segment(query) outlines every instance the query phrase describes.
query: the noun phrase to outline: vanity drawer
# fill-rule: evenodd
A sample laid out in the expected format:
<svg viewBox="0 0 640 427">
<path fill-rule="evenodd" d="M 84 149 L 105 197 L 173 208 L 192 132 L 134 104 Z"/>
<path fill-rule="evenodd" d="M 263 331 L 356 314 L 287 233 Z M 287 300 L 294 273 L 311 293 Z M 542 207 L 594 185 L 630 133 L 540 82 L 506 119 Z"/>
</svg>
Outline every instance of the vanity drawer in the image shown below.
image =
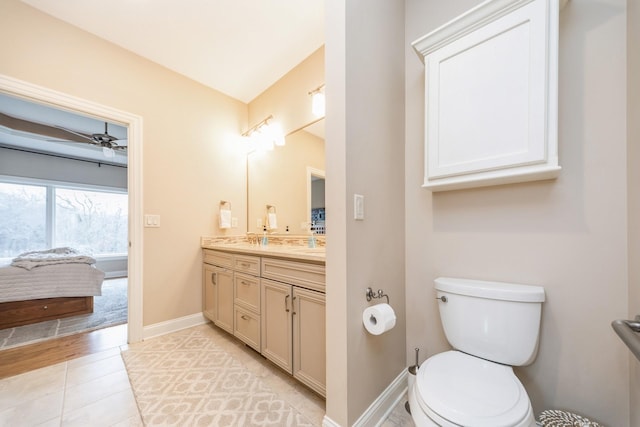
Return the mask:
<svg viewBox="0 0 640 427">
<path fill-rule="evenodd" d="M 325 293 L 325 265 L 314 264 L 270 258 L 262 258 L 262 277 L 322 292 Z"/>
<path fill-rule="evenodd" d="M 233 269 L 236 271 L 253 275 L 258 276 L 260 275 L 260 257 L 249 256 L 245 255 L 239 255 L 235 254 L 233 258 Z"/>
<path fill-rule="evenodd" d="M 215 265 L 228 268 L 233 268 L 233 255 L 228 253 L 208 249 L 204 249 L 203 256 L 203 262 L 209 264 Z"/>
<path fill-rule="evenodd" d="M 234 335 L 245 343 L 259 352 L 260 350 L 260 316 L 256 314 L 237 306 L 235 308 Z"/>
<path fill-rule="evenodd" d="M 260 315 L 260 278 L 240 273 L 236 273 L 234 281 L 235 289 L 235 304 L 239 305 Z"/>
</svg>

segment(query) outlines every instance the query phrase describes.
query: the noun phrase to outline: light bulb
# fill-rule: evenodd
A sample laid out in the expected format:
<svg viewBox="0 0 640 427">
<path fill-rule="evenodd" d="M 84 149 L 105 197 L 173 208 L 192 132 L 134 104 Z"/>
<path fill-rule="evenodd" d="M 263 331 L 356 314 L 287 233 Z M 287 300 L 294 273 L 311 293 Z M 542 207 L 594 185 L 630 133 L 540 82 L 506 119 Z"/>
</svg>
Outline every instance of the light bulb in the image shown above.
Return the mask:
<svg viewBox="0 0 640 427">
<path fill-rule="evenodd" d="M 281 126 L 278 122 L 272 122 L 269 126 L 271 137 L 276 146 L 284 146 L 285 144 L 285 138 L 284 133 Z"/>
<path fill-rule="evenodd" d="M 317 117 L 323 117 L 325 114 L 325 94 L 319 91 L 312 94 L 312 113 Z"/>
</svg>

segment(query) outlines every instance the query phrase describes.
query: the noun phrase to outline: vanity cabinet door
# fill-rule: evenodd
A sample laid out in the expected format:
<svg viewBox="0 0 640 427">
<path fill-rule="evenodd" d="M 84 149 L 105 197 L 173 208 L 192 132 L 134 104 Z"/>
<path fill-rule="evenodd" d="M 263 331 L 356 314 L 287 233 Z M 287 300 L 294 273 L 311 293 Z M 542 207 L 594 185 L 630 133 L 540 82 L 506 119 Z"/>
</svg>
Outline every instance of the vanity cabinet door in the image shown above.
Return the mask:
<svg viewBox="0 0 640 427">
<path fill-rule="evenodd" d="M 326 397 L 326 365 L 325 300 L 325 294 L 305 289 L 294 287 L 293 292 L 293 351 L 294 365 L 293 376 L 321 395 Z"/>
<path fill-rule="evenodd" d="M 217 315 L 217 299 L 216 274 L 215 267 L 204 263 L 203 270 L 203 315 L 213 322 L 215 322 Z"/>
<path fill-rule="evenodd" d="M 261 347 L 262 355 L 289 373 L 293 372 L 292 361 L 292 286 L 262 278 L 261 295 L 262 338 Z"/>
<path fill-rule="evenodd" d="M 234 330 L 234 288 L 233 271 L 214 266 L 213 268 L 216 269 L 215 280 L 216 278 L 217 296 L 217 314 L 215 324 L 224 330 L 232 334 Z"/>
<path fill-rule="evenodd" d="M 219 327 L 233 334 L 234 308 L 234 290 L 233 271 L 228 269 L 213 265 L 205 264 L 203 273 L 204 311 L 205 316 L 211 320 Z"/>
</svg>

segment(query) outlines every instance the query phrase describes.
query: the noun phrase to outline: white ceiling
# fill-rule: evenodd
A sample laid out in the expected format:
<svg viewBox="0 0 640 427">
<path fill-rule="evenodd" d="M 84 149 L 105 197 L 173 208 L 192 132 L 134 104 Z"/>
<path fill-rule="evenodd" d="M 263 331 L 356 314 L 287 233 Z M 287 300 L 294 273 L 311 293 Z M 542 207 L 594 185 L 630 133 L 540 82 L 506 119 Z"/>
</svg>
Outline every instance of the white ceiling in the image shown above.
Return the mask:
<svg viewBox="0 0 640 427">
<path fill-rule="evenodd" d="M 252 100 L 324 44 L 324 0 L 52 0 L 21 0 L 35 8 L 87 31 L 194 80 L 246 103 Z M 104 123 L 97 120 L 0 94 L 0 112 L 13 117 L 53 126 L 60 126 L 87 134 L 104 133 Z M 87 144 L 54 141 L 42 136 L 33 137 L 0 125 L 0 145 L 108 163 L 127 165 L 126 152 L 117 151 L 115 158 L 105 159 L 101 148 Z M 109 123 L 109 134 L 122 139 L 126 139 L 126 128 Z"/>
<path fill-rule="evenodd" d="M 246 103 L 252 100 L 312 53 L 324 44 L 324 0 L 83 0 L 21 0 L 32 6 L 192 79 Z"/>
</svg>

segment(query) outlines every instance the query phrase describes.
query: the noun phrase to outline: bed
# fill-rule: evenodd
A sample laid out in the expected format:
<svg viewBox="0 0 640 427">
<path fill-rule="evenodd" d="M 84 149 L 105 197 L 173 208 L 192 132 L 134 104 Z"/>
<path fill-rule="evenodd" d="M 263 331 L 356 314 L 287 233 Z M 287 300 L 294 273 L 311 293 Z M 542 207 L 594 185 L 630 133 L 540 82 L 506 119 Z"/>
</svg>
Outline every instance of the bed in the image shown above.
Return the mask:
<svg viewBox="0 0 640 427">
<path fill-rule="evenodd" d="M 93 312 L 93 297 L 101 295 L 101 289 L 105 273 L 95 267 L 95 260 L 89 256 L 80 254 L 71 248 L 56 248 L 50 250 L 25 253 L 14 259 L 11 265 L 0 268 L 0 329 L 9 328 L 49 320 Z"/>
</svg>

